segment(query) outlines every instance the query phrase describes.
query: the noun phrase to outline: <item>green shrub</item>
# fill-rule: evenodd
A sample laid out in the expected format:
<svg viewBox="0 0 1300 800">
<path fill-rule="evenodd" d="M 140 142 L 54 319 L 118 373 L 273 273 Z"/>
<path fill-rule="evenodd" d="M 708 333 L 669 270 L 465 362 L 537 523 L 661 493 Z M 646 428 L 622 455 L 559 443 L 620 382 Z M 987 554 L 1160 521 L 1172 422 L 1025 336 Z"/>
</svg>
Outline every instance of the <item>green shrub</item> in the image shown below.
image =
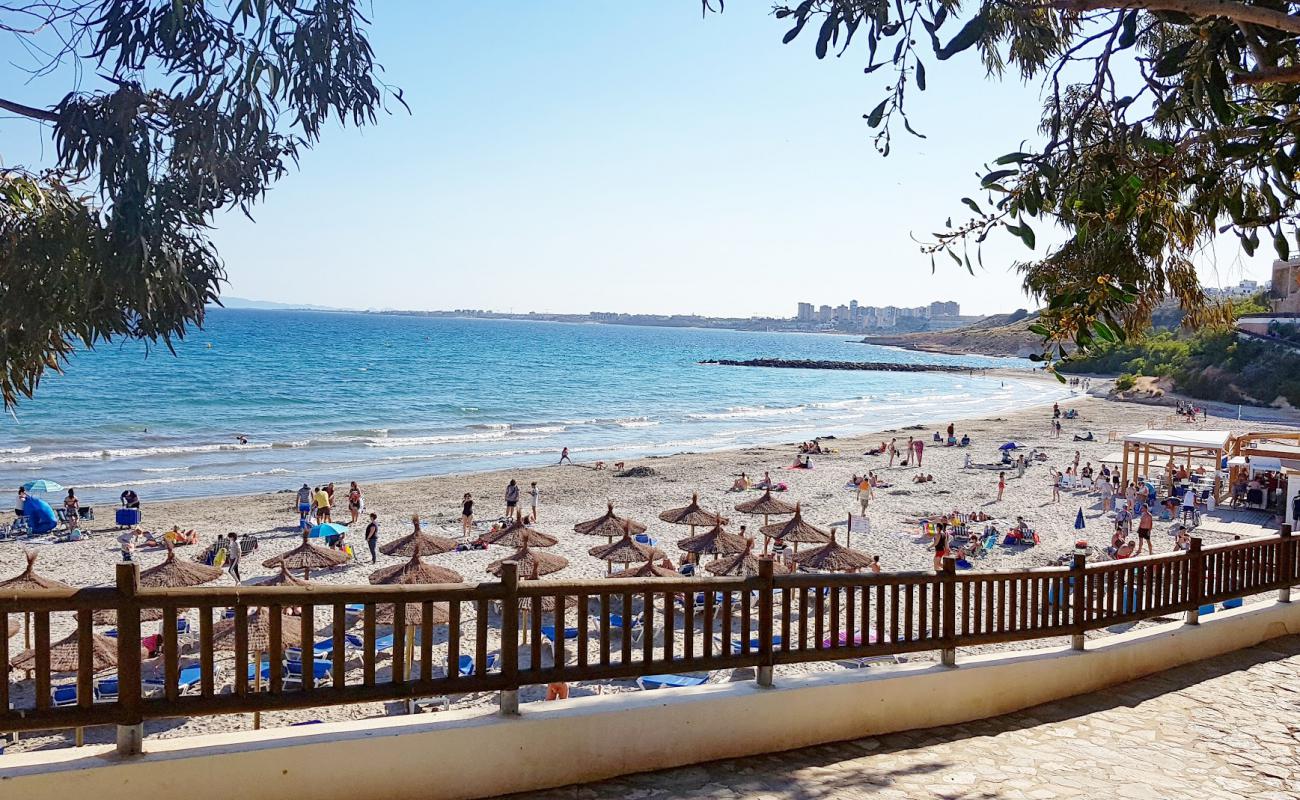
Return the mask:
<svg viewBox="0 0 1300 800">
<path fill-rule="evenodd" d="M 1132 389 L 1136 382 L 1135 376 L 1127 373 L 1123 373 L 1116 379 L 1115 386 L 1116 390 L 1125 391 Z"/>
</svg>

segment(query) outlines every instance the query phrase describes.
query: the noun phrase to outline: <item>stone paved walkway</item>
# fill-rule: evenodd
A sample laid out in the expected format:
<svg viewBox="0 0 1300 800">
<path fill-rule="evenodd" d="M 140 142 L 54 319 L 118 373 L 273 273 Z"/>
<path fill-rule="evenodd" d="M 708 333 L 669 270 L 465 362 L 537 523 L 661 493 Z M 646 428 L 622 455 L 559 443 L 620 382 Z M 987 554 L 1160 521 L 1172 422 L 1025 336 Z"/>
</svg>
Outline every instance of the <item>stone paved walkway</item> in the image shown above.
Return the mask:
<svg viewBox="0 0 1300 800">
<path fill-rule="evenodd" d="M 823 798 L 960 798 L 964 800 L 1028 798 L 1048 800 L 1055 798 L 1240 798 L 1288 800 L 1300 795 L 1300 637 L 1289 637 L 1100 692 L 985 721 L 933 730 L 895 734 L 753 758 L 732 760 L 523 795 L 543 799 L 735 798 L 819 800 Z"/>
</svg>

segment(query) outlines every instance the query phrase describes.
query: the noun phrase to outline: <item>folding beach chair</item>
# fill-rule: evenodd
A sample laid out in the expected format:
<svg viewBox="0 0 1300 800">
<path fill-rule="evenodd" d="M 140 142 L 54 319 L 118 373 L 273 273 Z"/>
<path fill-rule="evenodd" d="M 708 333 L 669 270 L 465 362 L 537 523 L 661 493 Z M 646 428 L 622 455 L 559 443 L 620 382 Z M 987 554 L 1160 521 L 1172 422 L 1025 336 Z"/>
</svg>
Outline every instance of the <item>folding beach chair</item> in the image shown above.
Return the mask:
<svg viewBox="0 0 1300 800">
<path fill-rule="evenodd" d="M 639 643 L 644 633 L 643 614 L 638 614 L 626 619 L 620 614 L 611 613 L 609 616 L 610 625 L 611 629 L 615 629 L 622 630 L 624 635 L 631 635 L 633 643 Z"/>
</svg>

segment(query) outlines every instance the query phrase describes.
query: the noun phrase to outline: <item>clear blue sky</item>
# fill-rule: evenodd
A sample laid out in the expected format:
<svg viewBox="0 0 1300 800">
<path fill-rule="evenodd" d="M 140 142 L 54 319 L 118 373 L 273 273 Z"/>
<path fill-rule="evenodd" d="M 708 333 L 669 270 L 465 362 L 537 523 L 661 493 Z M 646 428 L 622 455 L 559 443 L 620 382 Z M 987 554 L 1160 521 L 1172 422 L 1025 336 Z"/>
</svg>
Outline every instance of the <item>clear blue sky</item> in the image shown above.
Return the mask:
<svg viewBox="0 0 1300 800">
<path fill-rule="evenodd" d="M 334 130 L 268 195 L 253 224 L 234 214 L 221 220 L 214 235 L 229 269 L 228 295 L 361 308 L 403 308 L 793 315 L 796 302 L 915 305 L 935 299 L 958 299 L 967 313 L 994 313 L 1029 304 L 1008 265 L 1031 254 L 1004 234 L 992 236 L 984 252 L 985 271 L 972 278 L 943 259 L 935 276 L 911 236 L 940 229 L 946 217 L 962 218 L 961 196 L 974 193 L 982 162 L 1014 149 L 1036 129 L 1039 87 L 987 81 L 972 54 L 929 66 L 929 91 L 911 94 L 914 125 L 930 138 L 919 141 L 898 129 L 890 158 L 875 154 L 862 115 L 878 102 L 888 70 L 864 76 L 865 47 L 818 62 L 809 39 L 782 46 L 786 24 L 771 17 L 767 3 L 729 3 L 725 14 L 702 17 L 696 0 L 652 3 L 572 2 L 568 3 L 381 1 L 373 9 L 372 40 L 390 82 L 403 88 L 413 113 L 398 111 L 365 130 Z M 1267 257 L 1241 264 L 1235 239 L 1221 241 L 1203 274 L 1212 285 L 1267 276 Z M 31 162 L 42 133 L 35 125 L 2 120 L 0 150 L 7 163 Z M 46 103 L 64 89 L 37 83 L 9 95 Z"/>
</svg>

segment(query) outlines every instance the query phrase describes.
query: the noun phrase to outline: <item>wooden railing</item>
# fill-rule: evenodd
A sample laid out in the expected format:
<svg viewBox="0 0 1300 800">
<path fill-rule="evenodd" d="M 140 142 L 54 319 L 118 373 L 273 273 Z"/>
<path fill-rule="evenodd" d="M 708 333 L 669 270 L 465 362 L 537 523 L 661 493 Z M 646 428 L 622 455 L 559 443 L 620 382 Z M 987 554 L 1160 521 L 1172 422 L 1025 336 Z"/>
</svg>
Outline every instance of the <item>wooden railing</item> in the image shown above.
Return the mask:
<svg viewBox="0 0 1300 800">
<path fill-rule="evenodd" d="M 137 587 L 135 565 L 119 565 L 116 587 L 0 594 L 0 629 L 12 615 L 30 619 L 35 658 L 29 672 L 13 671 L 0 686 L 0 732 L 116 724 L 125 750 L 138 749 L 140 723 L 156 718 L 255 712 L 410 699 L 469 692 L 500 691 L 503 711 L 515 710 L 519 686 L 755 667 L 759 683 L 771 684 L 774 665 L 889 657 L 920 651 L 940 651 L 944 663 L 955 663 L 956 648 L 1068 636 L 1082 649 L 1084 632 L 1112 625 L 1185 613 L 1190 624 L 1206 604 L 1277 590 L 1284 601 L 1300 578 L 1298 542 L 1287 525 L 1279 536 L 1239 541 L 1177 553 L 1090 564 L 1077 555 L 1072 566 L 997 572 L 956 572 L 950 559 L 942 572 L 773 575 L 770 561 L 750 578 L 684 578 L 584 581 L 519 581 L 511 563 L 499 582 L 474 585 L 249 587 L 154 590 Z M 78 661 L 72 705 L 58 703 L 51 662 L 51 616 L 75 611 Z M 104 689 L 92 661 L 93 612 L 106 610 L 117 612 L 116 695 Z M 141 616 L 161 613 L 161 657 L 145 658 L 141 652 Z M 255 613 L 269 614 L 267 652 L 258 653 L 249 641 L 249 618 Z M 287 626 L 317 659 L 284 660 Z M 226 653 L 213 640 L 223 619 L 233 620 L 233 642 Z M 0 663 L 12 661 L 14 640 L 0 640 Z M 376 618 L 391 607 L 393 625 L 381 625 Z M 194 633 L 187 635 L 178 627 L 184 619 Z"/>
</svg>

